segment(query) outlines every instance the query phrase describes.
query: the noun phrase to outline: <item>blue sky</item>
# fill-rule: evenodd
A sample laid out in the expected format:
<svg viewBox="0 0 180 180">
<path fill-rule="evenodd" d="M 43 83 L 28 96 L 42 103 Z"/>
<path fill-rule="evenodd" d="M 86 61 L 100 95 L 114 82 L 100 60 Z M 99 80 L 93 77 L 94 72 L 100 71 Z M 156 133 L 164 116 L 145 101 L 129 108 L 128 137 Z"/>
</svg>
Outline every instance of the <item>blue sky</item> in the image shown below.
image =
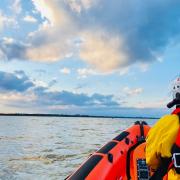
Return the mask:
<svg viewBox="0 0 180 180">
<path fill-rule="evenodd" d="M 113 1 L 103 0 L 68 0 L 64 1 L 56 0 L 1 0 L 0 9 L 0 103 L 1 112 L 49 113 L 76 114 L 103 115 L 144 116 L 158 116 L 168 112 L 166 105 L 171 99 L 171 82 L 180 72 L 179 68 L 180 64 L 180 56 L 179 52 L 180 46 L 180 2 L 177 0 L 125 0 Z"/>
</svg>

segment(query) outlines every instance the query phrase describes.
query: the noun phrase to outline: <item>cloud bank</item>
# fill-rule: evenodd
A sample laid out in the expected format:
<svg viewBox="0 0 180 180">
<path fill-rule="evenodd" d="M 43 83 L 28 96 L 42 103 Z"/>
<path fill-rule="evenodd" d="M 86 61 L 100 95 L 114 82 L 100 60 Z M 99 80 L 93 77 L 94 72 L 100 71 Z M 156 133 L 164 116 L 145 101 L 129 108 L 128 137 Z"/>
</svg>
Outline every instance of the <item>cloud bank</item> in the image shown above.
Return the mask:
<svg viewBox="0 0 180 180">
<path fill-rule="evenodd" d="M 127 116 L 127 114 L 136 115 L 140 115 L 144 112 L 145 116 L 152 115 L 155 111 L 160 112 L 159 107 L 163 107 L 164 100 L 155 102 L 149 102 L 144 105 L 144 102 L 139 102 L 131 107 L 123 105 L 123 101 L 116 97 L 112 95 L 107 95 L 96 93 L 92 94 L 82 93 L 78 93 L 67 91 L 52 90 L 51 87 L 58 82 L 56 79 L 51 80 L 48 84 L 44 86 L 42 82 L 40 82 L 33 80 L 24 73 L 24 71 L 16 71 L 12 73 L 0 71 L 0 99 L 1 103 L 4 107 L 8 107 L 8 112 L 15 108 L 16 112 L 26 112 L 30 113 L 37 112 L 57 113 L 78 114 L 101 115 Z M 132 89 L 128 88 L 125 88 L 126 92 L 128 96 L 133 96 L 142 93 L 142 88 L 136 88 Z M 157 106 L 156 110 L 152 107 L 156 107 Z"/>
<path fill-rule="evenodd" d="M 64 59 L 71 54 L 86 62 L 97 70 L 103 72 L 111 72 L 111 71 L 128 67 L 135 63 L 144 63 L 146 64 L 156 60 L 160 56 L 162 55 L 165 48 L 171 43 L 178 43 L 178 40 L 180 32 L 180 10 L 179 12 L 180 2 L 177 0 L 160 0 L 144 1 L 136 0 L 118 1 L 112 0 L 111 2 L 107 0 L 73 0 L 63 1 L 53 0 L 49 1 L 41 0 L 36 1 L 32 0 L 34 7 L 41 17 L 42 21 L 37 30 L 29 33 L 28 37 L 22 44 L 17 40 L 8 45 L 3 41 L 0 42 L 0 48 L 4 55 L 9 60 L 14 59 L 24 59 L 42 61 L 56 61 Z M 0 20 L 0 27 L 2 26 L 2 22 Z"/>
<path fill-rule="evenodd" d="M 50 88 L 55 82 L 56 84 L 56 80 L 50 81 L 49 85 L 46 87 L 39 85 L 38 84 L 33 82 L 24 72 L 25 71 L 17 71 L 13 73 L 3 72 L 5 71 L 0 71 L 0 99 L 2 100 L 6 100 L 8 99 L 9 106 L 11 106 L 13 101 L 13 105 L 16 101 L 16 105 L 18 108 L 18 105 L 22 105 L 22 102 L 28 102 L 29 106 L 36 107 L 46 107 L 59 109 L 59 107 L 69 107 L 73 106 L 78 107 L 118 107 L 119 103 L 115 101 L 113 95 L 104 95 L 95 93 L 95 94 L 90 95 L 83 93 L 77 93 L 66 91 L 54 91 L 50 90 Z"/>
</svg>

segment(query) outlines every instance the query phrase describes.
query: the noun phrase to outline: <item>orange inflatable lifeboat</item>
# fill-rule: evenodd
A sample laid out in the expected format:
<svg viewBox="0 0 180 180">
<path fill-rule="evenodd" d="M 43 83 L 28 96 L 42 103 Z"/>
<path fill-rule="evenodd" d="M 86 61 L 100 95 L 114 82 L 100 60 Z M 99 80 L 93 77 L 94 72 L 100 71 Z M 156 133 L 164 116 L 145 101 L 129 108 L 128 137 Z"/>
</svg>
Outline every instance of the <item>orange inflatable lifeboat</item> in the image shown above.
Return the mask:
<svg viewBox="0 0 180 180">
<path fill-rule="evenodd" d="M 145 121 L 141 122 L 137 121 L 133 126 L 126 130 L 122 132 L 117 136 L 92 155 L 72 174 L 65 179 L 72 180 L 117 180 L 144 180 L 149 179 L 151 173 L 149 169 L 146 164 L 145 157 L 145 139 L 150 128 Z"/>
</svg>

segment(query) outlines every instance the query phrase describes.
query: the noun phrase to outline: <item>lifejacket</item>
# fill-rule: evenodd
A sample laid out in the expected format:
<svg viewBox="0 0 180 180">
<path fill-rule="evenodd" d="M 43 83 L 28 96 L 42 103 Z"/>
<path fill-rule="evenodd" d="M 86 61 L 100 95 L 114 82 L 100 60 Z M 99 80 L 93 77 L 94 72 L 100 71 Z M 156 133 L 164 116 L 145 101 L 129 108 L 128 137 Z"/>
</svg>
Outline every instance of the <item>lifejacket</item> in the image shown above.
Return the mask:
<svg viewBox="0 0 180 180">
<path fill-rule="evenodd" d="M 177 135 L 176 140 L 173 146 L 171 151 L 172 155 L 172 161 L 168 169 L 172 168 L 173 166 L 174 168 L 176 172 L 176 173 L 180 174 L 180 127 Z M 179 116 L 179 122 L 180 120 L 180 108 L 176 108 L 172 113 L 173 114 L 175 114 Z"/>
<path fill-rule="evenodd" d="M 176 138 L 175 142 L 172 147 L 171 151 L 172 157 L 168 158 L 164 158 L 160 159 L 162 160 L 161 166 L 158 168 L 150 179 L 151 180 L 158 180 L 163 179 L 163 178 L 168 172 L 171 168 L 174 168 L 177 174 L 180 174 L 180 126 L 176 137 Z M 177 108 L 171 113 L 179 116 L 179 124 L 180 122 L 180 107 Z"/>
</svg>

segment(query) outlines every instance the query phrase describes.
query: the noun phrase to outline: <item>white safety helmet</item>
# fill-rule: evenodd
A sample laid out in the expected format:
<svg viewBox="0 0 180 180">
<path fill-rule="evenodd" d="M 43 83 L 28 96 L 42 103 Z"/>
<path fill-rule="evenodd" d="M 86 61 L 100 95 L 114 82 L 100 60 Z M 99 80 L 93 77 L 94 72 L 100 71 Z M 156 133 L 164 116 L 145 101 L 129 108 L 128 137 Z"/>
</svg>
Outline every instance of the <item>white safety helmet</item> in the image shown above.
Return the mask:
<svg viewBox="0 0 180 180">
<path fill-rule="evenodd" d="M 172 91 L 174 100 L 177 96 L 177 92 L 178 93 L 180 94 L 180 76 L 178 76 L 173 82 L 173 88 Z"/>
</svg>

